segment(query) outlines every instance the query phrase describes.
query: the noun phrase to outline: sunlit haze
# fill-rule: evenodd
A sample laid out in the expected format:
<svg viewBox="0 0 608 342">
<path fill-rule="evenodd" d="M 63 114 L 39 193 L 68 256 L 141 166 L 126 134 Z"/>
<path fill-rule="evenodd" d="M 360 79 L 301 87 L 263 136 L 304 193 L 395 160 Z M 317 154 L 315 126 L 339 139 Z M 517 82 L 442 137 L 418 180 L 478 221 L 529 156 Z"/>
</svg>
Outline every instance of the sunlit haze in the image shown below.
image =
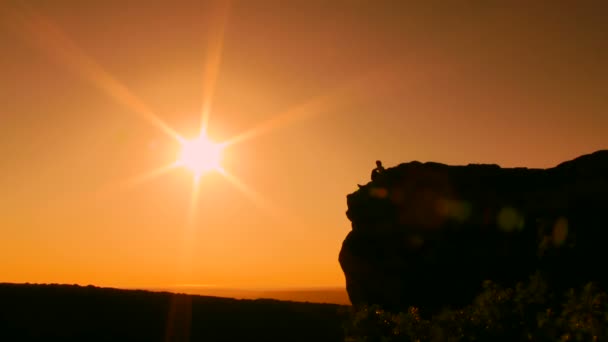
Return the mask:
<svg viewBox="0 0 608 342">
<path fill-rule="evenodd" d="M 504 166 L 549 167 L 608 146 L 608 23 L 605 12 L 581 3 L 535 2 L 522 8 L 520 2 L 352 1 L 255 1 L 141 2 L 60 0 L 30 2 L 0 1 L 0 190 L 0 282 L 74 283 L 134 288 L 167 288 L 177 284 L 212 285 L 219 288 L 281 288 L 344 287 L 344 276 L 337 261 L 340 247 L 351 226 L 346 216 L 346 196 L 368 181 L 377 159 L 387 167 L 414 160 L 451 164 L 494 163 Z"/>
</svg>

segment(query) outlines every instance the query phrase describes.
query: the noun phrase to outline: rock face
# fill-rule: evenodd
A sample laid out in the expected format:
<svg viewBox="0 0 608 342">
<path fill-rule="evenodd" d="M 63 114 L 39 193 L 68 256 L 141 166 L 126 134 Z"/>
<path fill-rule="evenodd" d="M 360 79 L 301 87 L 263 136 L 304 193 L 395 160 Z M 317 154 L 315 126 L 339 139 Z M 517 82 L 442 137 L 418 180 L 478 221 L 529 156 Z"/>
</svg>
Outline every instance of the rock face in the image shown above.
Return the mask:
<svg viewBox="0 0 608 342">
<path fill-rule="evenodd" d="M 466 305 L 480 291 L 483 280 L 490 279 L 508 286 L 524 279 L 539 269 L 554 286 L 565 289 L 589 281 L 597 281 L 604 289 L 608 283 L 608 187 L 608 150 L 602 150 L 561 164 L 551 169 L 506 168 L 495 165 L 452 166 L 436 163 L 409 162 L 386 170 L 380 179 L 365 185 L 347 197 L 348 207 L 347 216 L 352 223 L 352 230 L 343 242 L 339 260 L 346 277 L 347 291 L 353 304 L 379 304 L 389 310 L 403 310 L 412 305 L 432 310 L 447 306 Z"/>
</svg>

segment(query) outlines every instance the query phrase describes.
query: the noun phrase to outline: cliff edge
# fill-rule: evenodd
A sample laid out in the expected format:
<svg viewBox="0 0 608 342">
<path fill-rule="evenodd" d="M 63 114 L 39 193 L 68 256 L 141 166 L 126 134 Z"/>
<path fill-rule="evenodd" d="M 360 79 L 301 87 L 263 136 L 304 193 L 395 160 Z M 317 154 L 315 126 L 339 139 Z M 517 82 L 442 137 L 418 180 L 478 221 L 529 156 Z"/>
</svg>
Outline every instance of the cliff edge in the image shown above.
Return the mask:
<svg viewBox="0 0 608 342">
<path fill-rule="evenodd" d="M 352 304 L 378 304 L 389 310 L 402 311 L 412 306 L 435 310 L 445 306 L 466 305 L 480 291 L 482 282 L 489 279 L 508 286 L 523 280 L 538 270 L 556 287 L 565 289 L 595 280 L 605 289 L 608 284 L 608 275 L 603 264 L 608 255 L 608 150 L 602 150 L 560 164 L 550 169 L 502 168 L 497 165 L 470 164 L 465 166 L 454 166 L 437 163 L 408 162 L 385 170 L 380 177 L 347 196 L 348 209 L 346 214 L 353 227 L 344 241 L 339 256 L 339 262 L 345 274 L 348 293 Z"/>
</svg>

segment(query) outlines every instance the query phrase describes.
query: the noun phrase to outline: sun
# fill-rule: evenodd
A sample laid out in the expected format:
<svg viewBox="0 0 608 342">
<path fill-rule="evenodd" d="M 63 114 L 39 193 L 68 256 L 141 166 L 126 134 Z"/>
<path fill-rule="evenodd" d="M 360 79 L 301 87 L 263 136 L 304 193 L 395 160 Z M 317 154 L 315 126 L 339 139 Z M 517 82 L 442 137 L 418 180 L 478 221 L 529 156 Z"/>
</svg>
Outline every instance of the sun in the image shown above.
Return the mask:
<svg viewBox="0 0 608 342">
<path fill-rule="evenodd" d="M 208 139 L 207 135 L 201 134 L 202 135 L 193 140 L 184 140 L 182 143 L 181 152 L 177 162 L 177 164 L 186 168 L 193 172 L 195 176 L 199 177 L 203 174 L 212 171 L 220 170 L 222 157 L 223 146 Z"/>
</svg>

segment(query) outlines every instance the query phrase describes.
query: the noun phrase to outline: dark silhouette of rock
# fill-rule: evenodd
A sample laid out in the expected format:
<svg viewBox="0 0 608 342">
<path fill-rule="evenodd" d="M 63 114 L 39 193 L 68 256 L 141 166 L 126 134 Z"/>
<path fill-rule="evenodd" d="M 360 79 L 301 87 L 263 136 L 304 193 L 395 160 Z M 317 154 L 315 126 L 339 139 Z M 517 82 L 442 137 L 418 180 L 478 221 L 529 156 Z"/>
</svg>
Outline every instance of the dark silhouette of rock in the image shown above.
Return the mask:
<svg viewBox="0 0 608 342">
<path fill-rule="evenodd" d="M 489 279 L 510 286 L 539 270 L 556 289 L 575 287 L 589 281 L 597 281 L 604 290 L 608 284 L 608 273 L 602 265 L 608 254 L 608 149 L 567 161 L 551 169 L 502 168 L 497 165 L 482 165 L 452 166 L 436 163 L 422 163 L 415 161 L 387 169 L 382 174 L 382 183 L 370 182 L 347 196 L 347 216 L 352 223 L 352 229 L 343 242 L 339 260 L 346 277 L 347 290 L 352 304 L 378 304 L 389 310 L 403 311 L 410 305 L 433 311 L 445 306 L 467 305 L 480 290 L 482 282 Z"/>
</svg>

